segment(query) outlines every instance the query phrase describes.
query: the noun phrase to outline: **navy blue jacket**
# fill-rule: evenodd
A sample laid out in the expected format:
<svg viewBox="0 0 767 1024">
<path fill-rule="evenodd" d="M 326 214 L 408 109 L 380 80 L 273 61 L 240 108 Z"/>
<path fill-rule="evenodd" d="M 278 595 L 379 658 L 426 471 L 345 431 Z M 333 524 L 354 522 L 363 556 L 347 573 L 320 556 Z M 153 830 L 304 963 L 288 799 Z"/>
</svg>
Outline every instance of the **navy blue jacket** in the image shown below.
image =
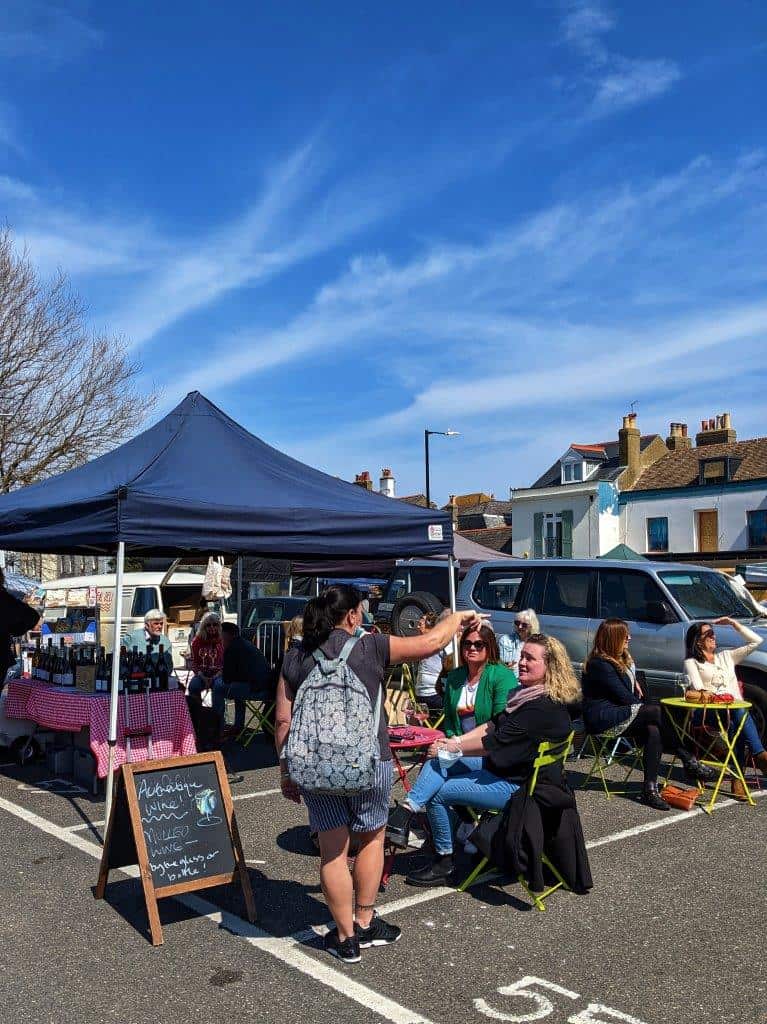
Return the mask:
<svg viewBox="0 0 767 1024">
<path fill-rule="evenodd" d="M 632 676 L 627 672 L 621 672 L 611 661 L 598 657 L 591 657 L 582 676 L 583 703 L 582 707 L 584 724 L 588 733 L 600 734 L 622 723 L 629 717 L 631 705 L 641 702 L 641 698 L 634 690 Z"/>
</svg>

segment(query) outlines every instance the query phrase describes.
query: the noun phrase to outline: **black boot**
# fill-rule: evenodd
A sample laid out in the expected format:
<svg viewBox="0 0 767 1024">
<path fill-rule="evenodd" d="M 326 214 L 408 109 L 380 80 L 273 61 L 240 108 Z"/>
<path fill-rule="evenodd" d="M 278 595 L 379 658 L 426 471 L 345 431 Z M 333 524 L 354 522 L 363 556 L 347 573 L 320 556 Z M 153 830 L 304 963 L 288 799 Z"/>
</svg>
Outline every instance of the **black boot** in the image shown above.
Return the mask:
<svg viewBox="0 0 767 1024">
<path fill-rule="evenodd" d="M 410 822 L 414 812 L 406 804 L 397 804 L 389 813 L 385 836 L 387 842 L 396 847 L 403 849 L 407 848 L 410 828 Z"/>
<path fill-rule="evenodd" d="M 645 782 L 643 785 L 642 793 L 639 799 L 643 803 L 652 808 L 658 810 L 670 810 L 670 805 L 664 800 L 659 795 L 657 783 L 651 782 Z"/>
<path fill-rule="evenodd" d="M 710 767 L 702 764 L 693 756 L 689 756 L 683 763 L 683 770 L 685 781 L 689 783 L 693 784 L 699 781 L 704 782 L 714 781 L 716 775 L 715 771 Z"/>
<path fill-rule="evenodd" d="M 407 884 L 424 887 L 439 886 L 446 885 L 454 867 L 452 854 L 437 855 L 435 859 L 425 867 L 414 871 L 406 877 Z"/>
</svg>

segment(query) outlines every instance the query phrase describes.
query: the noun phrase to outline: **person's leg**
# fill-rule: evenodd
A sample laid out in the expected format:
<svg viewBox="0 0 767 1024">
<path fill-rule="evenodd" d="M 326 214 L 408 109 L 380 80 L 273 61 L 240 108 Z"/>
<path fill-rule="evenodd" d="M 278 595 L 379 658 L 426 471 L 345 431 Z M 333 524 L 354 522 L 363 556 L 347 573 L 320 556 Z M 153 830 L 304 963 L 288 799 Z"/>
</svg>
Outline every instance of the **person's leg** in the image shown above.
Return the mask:
<svg viewBox="0 0 767 1024">
<path fill-rule="evenodd" d="M 383 872 L 384 860 L 384 840 L 385 828 L 382 827 L 372 832 L 354 833 L 355 840 L 358 844 L 353 873 L 353 885 L 355 900 L 355 920 L 363 928 L 368 928 L 373 917 L 375 902 L 379 889 Z"/>
<path fill-rule="evenodd" d="M 631 725 L 625 730 L 624 735 L 634 738 L 644 747 L 643 761 L 644 779 L 646 784 L 656 784 L 661 764 L 662 750 L 662 744 L 660 732 L 660 709 L 657 705 L 647 704 L 642 706 Z"/>
<path fill-rule="evenodd" d="M 211 690 L 211 704 L 212 708 L 218 715 L 222 728 L 226 725 L 225 714 L 226 698 L 223 680 L 219 675 L 213 679 Z"/>
<path fill-rule="evenodd" d="M 251 696 L 251 689 L 248 683 L 242 682 L 234 682 L 223 686 L 224 700 L 228 699 L 233 701 L 235 706 L 235 712 L 233 726 L 233 730 L 238 734 L 243 730 L 245 723 L 245 700 Z"/>
<path fill-rule="evenodd" d="M 425 762 L 415 784 L 406 796 L 404 803 L 414 811 L 422 811 L 437 794 L 448 779 L 465 776 L 480 769 L 482 764 L 482 759 L 478 757 L 465 757 L 457 760 L 444 767 L 438 758 L 433 758 Z"/>
<path fill-rule="evenodd" d="M 192 696 L 201 700 L 205 682 L 202 676 L 194 675 L 187 685 L 187 693 Z"/>
<path fill-rule="evenodd" d="M 338 929 L 339 940 L 343 941 L 354 935 L 354 922 L 353 905 L 354 887 L 347 863 L 350 835 L 347 825 L 318 833 L 320 852 L 320 881 L 329 909 Z M 380 883 L 380 872 L 378 878 Z"/>
<path fill-rule="evenodd" d="M 754 758 L 763 753 L 765 749 L 757 728 L 751 716 L 746 713 L 745 709 L 733 709 L 731 713 L 730 735 L 732 734 L 746 715 L 746 719 L 737 741 L 736 752 L 742 765 L 745 755 L 745 747 L 747 743 Z"/>
<path fill-rule="evenodd" d="M 485 769 L 480 767 L 461 776 L 449 778 L 427 807 L 427 812 L 436 851 L 441 855 L 451 854 L 453 850 L 452 827 L 450 808 L 454 806 L 469 806 L 484 810 L 491 809 L 502 809 L 519 786 L 514 783 L 500 778 Z"/>
</svg>

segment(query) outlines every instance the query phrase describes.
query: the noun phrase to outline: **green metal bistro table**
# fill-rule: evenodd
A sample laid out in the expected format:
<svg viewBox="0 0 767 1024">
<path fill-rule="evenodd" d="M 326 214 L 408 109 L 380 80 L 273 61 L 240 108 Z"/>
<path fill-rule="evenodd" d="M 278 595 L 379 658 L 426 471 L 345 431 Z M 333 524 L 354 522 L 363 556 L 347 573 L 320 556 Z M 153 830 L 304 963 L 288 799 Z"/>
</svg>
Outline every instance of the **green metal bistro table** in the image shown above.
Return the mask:
<svg viewBox="0 0 767 1024">
<path fill-rule="evenodd" d="M 662 698 L 660 701 L 681 745 L 687 741 L 700 746 L 699 740 L 691 734 L 690 727 L 694 711 L 702 712 L 704 723 L 709 715 L 727 752 L 724 760 L 718 760 L 712 754 L 713 739 L 700 762 L 719 771 L 709 802 L 700 805 L 707 814 L 711 813 L 723 781 L 726 775 L 739 779 L 743 785 L 748 803 L 755 804 L 735 753 L 735 745 L 745 723 L 747 715 L 744 715 L 731 738 L 728 731 L 728 721 L 726 717 L 729 711 L 740 709 L 749 712 L 752 706 L 750 702 L 739 699 L 728 704 L 688 702 L 683 697 Z M 677 758 L 675 754 L 668 771 L 667 782 Z M 678 711 L 684 711 L 681 723 L 679 721 Z"/>
</svg>

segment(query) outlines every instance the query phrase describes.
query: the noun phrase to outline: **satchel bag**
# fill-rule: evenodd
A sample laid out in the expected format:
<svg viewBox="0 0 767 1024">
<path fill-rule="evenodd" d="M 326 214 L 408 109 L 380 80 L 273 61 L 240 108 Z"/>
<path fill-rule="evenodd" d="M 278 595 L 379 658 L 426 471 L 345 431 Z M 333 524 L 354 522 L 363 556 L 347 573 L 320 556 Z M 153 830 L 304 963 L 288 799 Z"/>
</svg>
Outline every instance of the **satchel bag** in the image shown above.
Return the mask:
<svg viewBox="0 0 767 1024">
<path fill-rule="evenodd" d="M 671 806 L 679 809 L 688 811 L 692 810 L 699 796 L 699 790 L 695 788 L 684 787 L 670 784 L 664 786 L 659 795 Z"/>
</svg>

